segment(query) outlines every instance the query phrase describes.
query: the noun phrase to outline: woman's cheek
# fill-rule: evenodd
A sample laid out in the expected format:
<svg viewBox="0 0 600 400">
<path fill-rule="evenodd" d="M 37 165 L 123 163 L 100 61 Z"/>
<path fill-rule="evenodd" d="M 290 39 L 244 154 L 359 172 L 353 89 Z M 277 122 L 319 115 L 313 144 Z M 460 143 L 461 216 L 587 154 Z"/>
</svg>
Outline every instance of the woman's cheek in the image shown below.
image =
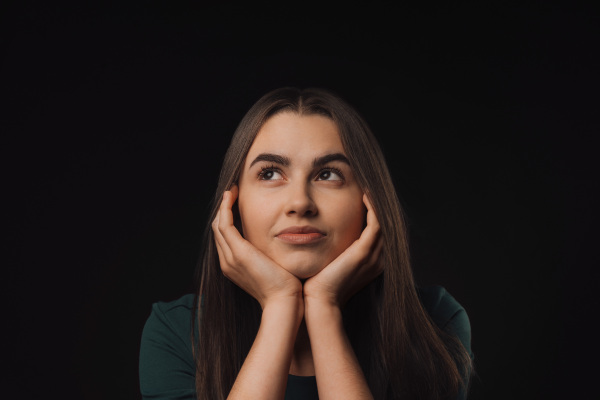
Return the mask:
<svg viewBox="0 0 600 400">
<path fill-rule="evenodd" d="M 241 219 L 244 238 L 255 245 L 259 245 L 261 235 L 268 235 L 268 230 L 266 226 L 268 207 L 265 207 L 264 198 L 259 201 L 251 197 L 245 196 L 239 205 L 240 219 Z"/>
<path fill-rule="evenodd" d="M 348 206 L 345 210 L 344 215 L 340 216 L 346 223 L 344 227 L 344 231 L 347 235 L 349 240 L 353 241 L 359 238 L 364 228 L 366 221 L 366 208 L 362 202 L 358 203 L 354 202 Z M 351 218 L 347 218 L 350 214 Z"/>
</svg>

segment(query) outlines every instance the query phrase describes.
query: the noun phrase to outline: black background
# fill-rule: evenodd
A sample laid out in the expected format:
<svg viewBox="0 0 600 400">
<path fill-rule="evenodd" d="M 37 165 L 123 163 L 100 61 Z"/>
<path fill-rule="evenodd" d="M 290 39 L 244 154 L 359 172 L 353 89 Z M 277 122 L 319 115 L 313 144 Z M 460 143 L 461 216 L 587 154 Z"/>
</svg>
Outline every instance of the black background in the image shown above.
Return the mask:
<svg viewBox="0 0 600 400">
<path fill-rule="evenodd" d="M 334 7 L 322 2 L 281 2 L 270 6 L 141 1 L 137 2 L 103 2 L 96 6 L 17 2 L 2 4 L 2 133 L 4 257 L 2 291 L 4 344 L 2 386 L 24 398 L 139 399 L 137 364 L 140 334 L 152 302 L 173 300 L 190 290 L 207 210 L 228 141 L 244 113 L 263 93 L 280 86 L 322 86 L 338 92 L 362 113 L 380 139 L 409 219 L 415 272 L 420 284 L 442 284 L 465 306 L 471 319 L 478 377 L 473 380 L 472 399 L 586 398 L 596 392 L 598 344 L 592 321 L 597 319 L 597 268 L 596 163 L 599 101 L 598 12 L 580 3 L 473 1 L 399 6 L 362 2 Z"/>
</svg>

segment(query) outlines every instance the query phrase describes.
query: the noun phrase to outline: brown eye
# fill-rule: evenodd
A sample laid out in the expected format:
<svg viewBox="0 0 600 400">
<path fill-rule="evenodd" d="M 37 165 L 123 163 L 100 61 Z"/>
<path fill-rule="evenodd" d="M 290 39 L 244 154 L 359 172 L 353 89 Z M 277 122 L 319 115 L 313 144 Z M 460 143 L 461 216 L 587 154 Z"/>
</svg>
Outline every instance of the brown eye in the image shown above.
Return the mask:
<svg viewBox="0 0 600 400">
<path fill-rule="evenodd" d="M 343 175 L 339 170 L 332 168 L 322 170 L 319 174 L 318 173 L 317 180 L 328 181 L 342 181 L 344 180 Z"/>
<path fill-rule="evenodd" d="M 283 178 L 281 172 L 274 168 L 263 168 L 260 172 L 258 178 L 259 180 L 263 180 L 267 181 L 272 180 L 278 180 Z"/>
<path fill-rule="evenodd" d="M 264 179 L 267 180 L 272 178 L 274 174 L 274 172 L 272 171 L 268 171 L 266 172 L 262 175 L 263 180 Z"/>
</svg>

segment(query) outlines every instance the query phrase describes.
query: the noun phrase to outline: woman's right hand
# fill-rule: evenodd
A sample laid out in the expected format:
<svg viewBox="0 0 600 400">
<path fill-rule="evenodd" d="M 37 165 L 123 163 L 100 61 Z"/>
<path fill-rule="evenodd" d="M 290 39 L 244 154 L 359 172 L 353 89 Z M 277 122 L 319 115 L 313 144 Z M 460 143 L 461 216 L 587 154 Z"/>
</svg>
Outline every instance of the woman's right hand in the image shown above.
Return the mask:
<svg viewBox="0 0 600 400">
<path fill-rule="evenodd" d="M 238 188 L 235 184 L 229 191 L 225 191 L 219 210 L 212 224 L 212 228 L 216 243 L 221 268 L 224 275 L 233 282 L 252 296 L 258 301 L 263 309 L 271 300 L 287 298 L 302 300 L 302 284 L 296 277 L 277 264 L 263 253 L 242 237 L 240 233 L 234 225 L 232 209 L 238 194 Z"/>
<path fill-rule="evenodd" d="M 284 397 L 296 335 L 304 313 L 304 307 L 301 282 L 293 275 L 273 261 L 244 238 L 234 225 L 232 209 L 238 194 L 238 186 L 233 186 L 230 190 L 225 192 L 219 209 L 212 226 L 222 271 L 225 276 L 256 299 L 263 309 L 260 326 L 250 350 L 229 393 L 228 399 L 275 399 Z"/>
</svg>

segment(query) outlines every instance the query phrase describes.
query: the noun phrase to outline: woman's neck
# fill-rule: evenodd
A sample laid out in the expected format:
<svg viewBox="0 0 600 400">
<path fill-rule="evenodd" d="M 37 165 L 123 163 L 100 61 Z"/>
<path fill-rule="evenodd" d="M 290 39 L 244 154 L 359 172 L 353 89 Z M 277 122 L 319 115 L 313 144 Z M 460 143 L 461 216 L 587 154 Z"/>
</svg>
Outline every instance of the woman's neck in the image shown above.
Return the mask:
<svg viewBox="0 0 600 400">
<path fill-rule="evenodd" d="M 289 373 L 298 376 L 314 376 L 315 374 L 313 359 L 307 328 L 304 319 L 302 321 L 298 331 L 294 347 Z"/>
</svg>

